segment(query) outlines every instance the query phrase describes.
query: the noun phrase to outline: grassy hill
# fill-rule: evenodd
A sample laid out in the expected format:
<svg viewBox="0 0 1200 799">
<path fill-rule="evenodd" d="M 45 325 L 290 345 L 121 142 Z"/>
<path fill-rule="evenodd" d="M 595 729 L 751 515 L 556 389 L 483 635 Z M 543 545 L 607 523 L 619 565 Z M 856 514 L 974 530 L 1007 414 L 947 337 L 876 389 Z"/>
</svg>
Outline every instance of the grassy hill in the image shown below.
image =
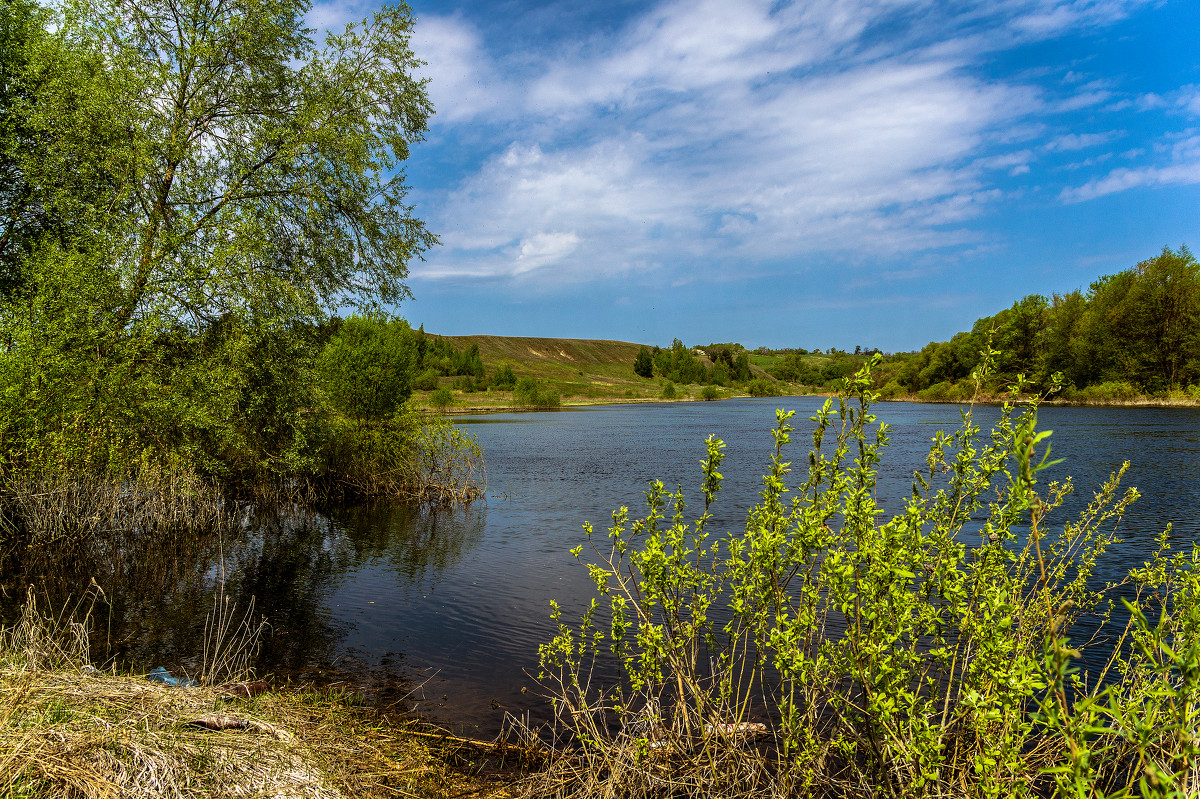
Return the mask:
<svg viewBox="0 0 1200 799">
<path fill-rule="evenodd" d="M 607 340 L 469 335 L 465 336 L 442 336 L 457 348 L 465 350 L 476 344 L 488 373 L 507 364 L 518 377 L 534 377 L 561 396 L 564 405 L 579 404 L 661 401 L 665 381 L 659 378 L 648 379 L 637 376 L 632 368 L 641 344 Z M 449 410 L 460 412 L 507 408 L 512 404 L 512 392 L 493 390 L 481 392 L 454 391 L 454 404 Z M 677 400 L 699 399 L 701 387 L 697 386 L 677 386 Z M 431 391 L 415 391 L 413 395 L 418 404 L 428 405 Z M 720 389 L 720 397 L 734 396 L 738 393 L 730 389 Z M 442 378 L 443 387 L 455 384 L 454 378 Z"/>
</svg>

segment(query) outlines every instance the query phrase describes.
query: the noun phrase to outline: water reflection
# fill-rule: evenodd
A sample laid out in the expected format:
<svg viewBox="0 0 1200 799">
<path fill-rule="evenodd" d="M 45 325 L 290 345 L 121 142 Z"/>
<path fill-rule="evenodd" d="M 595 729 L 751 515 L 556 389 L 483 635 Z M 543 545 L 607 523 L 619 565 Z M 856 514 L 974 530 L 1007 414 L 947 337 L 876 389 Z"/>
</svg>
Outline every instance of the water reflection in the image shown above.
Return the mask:
<svg viewBox="0 0 1200 799">
<path fill-rule="evenodd" d="M 402 691 L 405 675 L 400 668 L 384 668 L 386 680 L 376 673 L 380 667 L 396 666 L 401 660 L 397 653 L 368 653 L 363 657 L 351 657 L 345 640 L 356 625 L 329 602 L 344 587 L 359 582 L 362 574 L 385 564 L 393 582 L 416 591 L 459 561 L 481 540 L 486 522 L 486 508 L 478 507 L 453 511 L 401 507 L 362 508 L 325 515 L 297 507 L 248 509 L 236 523 L 198 536 L 195 532 L 138 537 L 123 535 L 120 541 L 98 540 L 83 548 L 74 543 L 39 551 L 8 570 L 3 585 L 6 599 L 2 615 L 7 623 L 14 617 L 25 586 L 33 586 L 42 606 L 91 614 L 93 660 L 124 669 L 147 670 L 160 664 L 175 672 L 196 673 L 199 670 L 206 617 L 220 597 L 245 610 L 253 599 L 256 613 L 270 624 L 257 661 L 260 671 L 284 678 L 338 680 L 368 690 L 387 687 Z"/>
<path fill-rule="evenodd" d="M 352 683 L 386 702 L 413 690 L 413 700 L 447 724 L 484 735 L 496 730 L 505 712 L 547 715 L 528 674 L 537 672 L 537 647 L 553 634 L 548 601 L 558 599 L 567 618 L 576 618 L 595 591 L 585 571 L 568 553 L 582 541 L 581 522 L 608 527 L 611 511 L 625 504 L 636 517 L 649 479 L 683 485 L 690 502 L 697 503 L 704 438 L 712 433 L 726 441 L 725 488 L 714 508 L 713 531 L 738 531 L 758 494 L 769 457 L 776 406 L 797 409 L 790 459 L 802 468 L 819 397 L 597 408 L 567 413 L 500 414 L 461 420 L 486 449 L 490 494 L 486 504 L 433 513 L 406 508 L 364 508 L 320 514 L 294 509 L 251 512 L 222 534 L 120 539 L 87 551 L 69 550 L 8 569 L 6 617 L 30 582 L 56 601 L 81 595 L 93 576 L 105 593 L 95 610 L 96 654 L 130 669 L 193 669 L 206 616 L 222 588 L 243 608 L 252 596 L 271 625 L 259 669 L 284 676 Z M 1053 519 L 1058 525 L 1073 518 L 1122 460 L 1134 461 L 1125 484 L 1138 486 L 1144 495 L 1120 524 L 1123 543 L 1111 549 L 1097 572 L 1099 580 L 1112 580 L 1145 560 L 1166 523 L 1174 520 L 1176 542 L 1200 536 L 1200 410 L 1044 408 L 1041 427 L 1053 429 L 1054 456 L 1067 459 L 1045 476 L 1051 480 L 1074 476 L 1077 493 Z M 959 407 L 886 403 L 876 409 L 893 430 L 880 472 L 879 498 L 890 513 L 900 511 L 937 430 L 953 431 L 961 421 Z M 985 431 L 999 411 L 984 407 L 975 416 Z"/>
</svg>

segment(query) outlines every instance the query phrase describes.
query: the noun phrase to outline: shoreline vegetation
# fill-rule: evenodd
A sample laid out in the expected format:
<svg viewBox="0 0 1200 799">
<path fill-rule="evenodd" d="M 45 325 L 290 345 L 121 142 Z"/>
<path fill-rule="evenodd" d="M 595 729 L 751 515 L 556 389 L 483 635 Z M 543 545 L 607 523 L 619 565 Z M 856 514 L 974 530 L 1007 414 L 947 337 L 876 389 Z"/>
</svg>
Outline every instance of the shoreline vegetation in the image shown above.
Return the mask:
<svg viewBox="0 0 1200 799">
<path fill-rule="evenodd" d="M 224 681 L 177 685 L 96 669 L 88 660 L 87 631 L 81 622 L 40 614 L 31 598 L 16 623 L 0 631 L 0 796 L 99 799 L 106 797 L 310 797 L 314 799 L 341 799 L 406 796 L 418 799 L 443 799 L 450 796 L 506 797 L 504 786 L 512 781 L 510 761 L 528 754 L 502 742 L 485 743 L 458 738 L 414 719 L 403 719 L 363 707 L 354 694 L 334 689 L 249 682 L 252 673 L 243 669 L 227 672 Z"/>
<path fill-rule="evenodd" d="M 509 408 L 545 409 L 599 401 L 704 401 L 848 386 L 858 408 L 840 399 L 836 433 L 829 401 L 817 419 L 838 443 L 832 455 L 816 439 L 808 477 L 784 511 L 786 463 L 777 452 L 745 542 L 722 542 L 736 575 L 715 570 L 703 515 L 684 525 L 684 501 L 653 489 L 649 516 L 628 528 L 619 511 L 610 540 L 637 568 L 592 571 L 613 621 L 577 640 L 565 625 L 542 653 L 571 741 L 520 790 L 539 797 L 792 795 L 815 788 L 843 796 L 957 796 L 969 782 L 975 795 L 1090 795 L 1093 785 L 1116 795 L 1141 778 L 1143 797 L 1194 795 L 1199 788 L 1200 554 L 1161 552 L 1128 580 L 1148 597 L 1121 634 L 1135 649 L 1119 667 L 1122 693 L 1099 694 L 1078 675 L 1069 624 L 1102 601 L 1085 580 L 1127 501 L 1105 486 L 1094 516 L 1064 529 L 1047 556 L 992 546 L 1063 498 L 1070 486 L 1033 487 L 1046 450 L 1033 416 L 1008 416 L 989 444 L 972 428 L 938 438 L 911 517 L 876 526 L 870 488 L 885 429 L 872 441 L 864 428 L 873 401 L 912 395 L 925 402 L 1000 396 L 1005 386 L 1093 402 L 1137 402 L 1140 395 L 1200 399 L 1200 269 L 1185 246 L 1065 296 L 1030 296 L 945 342 L 882 358 L 876 350 L 750 350 L 733 343 L 697 347 L 429 335 L 388 311 L 410 296 L 407 266 L 439 241 L 412 212 L 403 165 L 426 134 L 433 109 L 411 42 L 415 21 L 407 5 L 382 6 L 363 22 L 316 40 L 304 0 L 238 2 L 0 2 L 0 564 L 10 580 L 55 570 L 95 582 L 95 573 L 150 579 L 180 551 L 217 550 L 244 534 L 247 514 L 383 501 L 460 505 L 485 495 L 483 452 L 445 415 L 505 397 Z M 217 689 L 248 671 L 248 651 L 202 672 L 200 688 L 172 688 L 87 670 L 88 614 L 38 618 L 34 601 L 4 596 L 19 612 L 0 647 L 0 797 L 11 799 L 57 796 L 468 795 L 491 789 L 468 762 L 465 781 L 451 774 L 457 753 L 414 742 L 429 733 L 358 712 L 351 701 L 329 694 L 268 692 L 239 703 Z M 741 745 L 746 695 L 726 678 L 754 646 L 788 682 L 770 750 Z M 578 668 L 602 647 L 623 662 L 629 682 L 597 697 Z M 716 631 L 704 616 L 719 581 L 738 590 L 740 629 Z M 981 546 L 955 539 L 965 519 L 999 491 Z M 718 685 L 696 669 L 699 651 L 728 632 Z M 819 579 L 800 608 L 778 588 L 798 574 Z M 704 509 L 719 488 L 719 442 L 709 442 Z M 844 643 L 811 632 L 838 613 L 852 624 Z M 630 548 L 630 529 L 660 544 L 655 551 Z M 214 575 L 170 573 L 170 580 L 209 585 Z M 223 651 L 226 628 L 219 613 L 210 644 Z"/>
<path fill-rule="evenodd" d="M 1004 403 L 1007 386 L 1018 382 L 1053 405 L 1182 406 L 1200 404 L 1200 265 L 1186 246 L 1163 252 L 1119 273 L 1098 278 L 1086 290 L 1051 296 L 1029 295 L 944 342 L 931 342 L 919 351 L 882 353 L 876 348 L 810 350 L 798 347 L 749 349 L 735 342 L 687 346 L 676 338 L 668 348 L 622 342 L 478 335 L 437 337 L 438 342 L 467 352 L 478 362 L 472 371 L 444 368 L 415 385 L 418 403 L 448 412 L 554 407 L 632 401 L 714 400 L 734 396 L 832 395 L 874 355 L 883 355 L 872 371 L 872 389 L 884 400 Z M 986 358 L 994 360 L 994 369 L 985 386 L 977 387 L 972 376 Z"/>
<path fill-rule="evenodd" d="M 708 528 L 722 483 L 723 441 L 708 438 L 700 497 L 691 500 L 655 481 L 646 493 L 642 517 L 621 507 L 601 535 L 585 524 L 585 543 L 571 551 L 586 567 L 597 594 L 577 620 L 551 607 L 559 632 L 540 649 L 541 679 L 575 745 L 558 748 L 528 795 L 566 799 L 616 795 L 637 799 L 661 796 L 664 784 L 678 797 L 1063 797 L 1182 798 L 1200 790 L 1196 728 L 1200 705 L 1200 544 L 1186 542 L 1174 550 L 1168 527 L 1150 561 L 1107 584 L 1093 579 L 1138 491 L 1119 486 L 1128 462 L 1112 475 L 1074 521 L 1056 519 L 1055 512 L 1074 489 L 1070 481 L 1043 483 L 1039 473 L 1050 464 L 1049 432 L 1037 429 L 1038 396 L 1006 404 L 991 431 L 981 430 L 968 409 L 957 432 L 938 432 L 904 510 L 889 518 L 875 503 L 875 483 L 888 442 L 888 425 L 878 423 L 870 373 L 877 356 L 817 412 L 808 457 L 791 453 L 792 412 L 778 411 L 774 449 L 758 503 L 747 512 L 744 532 Z M 617 664 L 618 676 L 605 685 L 594 681 L 596 661 Z M 986 354 L 974 380 L 979 388 L 990 378 L 993 359 Z"/>
</svg>

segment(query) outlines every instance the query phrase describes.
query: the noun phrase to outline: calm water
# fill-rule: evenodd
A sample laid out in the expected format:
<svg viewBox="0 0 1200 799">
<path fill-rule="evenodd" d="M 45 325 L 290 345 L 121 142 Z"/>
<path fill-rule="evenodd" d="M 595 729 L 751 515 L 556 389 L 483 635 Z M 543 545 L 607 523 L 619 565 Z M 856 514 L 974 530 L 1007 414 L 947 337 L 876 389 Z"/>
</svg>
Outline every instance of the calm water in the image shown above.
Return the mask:
<svg viewBox="0 0 1200 799">
<path fill-rule="evenodd" d="M 712 433 L 726 441 L 725 489 L 714 509 L 718 529 L 738 530 L 757 493 L 769 456 L 775 407 L 796 409 L 791 459 L 803 463 L 819 397 L 605 407 L 549 413 L 497 414 L 459 420 L 486 450 L 488 499 L 465 509 L 430 513 L 394 509 L 275 519 L 245 541 L 205 547 L 167 576 L 123 585 L 120 570 L 106 572 L 101 581 L 112 600 L 102 648 L 128 668 L 191 668 L 203 617 L 219 582 L 241 603 L 253 595 L 272 627 L 263 647 L 261 668 L 280 675 L 351 683 L 384 703 L 402 698 L 456 729 L 483 735 L 496 731 L 504 712 L 545 714 L 532 692 L 538 645 L 549 638 L 548 601 L 556 598 L 572 618 L 591 596 L 591 583 L 567 550 L 583 541 L 581 522 L 607 526 L 612 510 L 626 504 L 636 515 L 647 483 L 656 477 L 696 498 L 704 439 Z M 1125 541 L 1109 553 L 1100 577 L 1115 577 L 1144 560 L 1165 524 L 1174 521 L 1176 541 L 1188 542 L 1200 535 L 1200 409 L 1045 408 L 1040 427 L 1053 430 L 1054 456 L 1066 459 L 1048 477 L 1075 477 L 1078 506 L 1124 459 L 1134 462 L 1125 482 L 1144 494 L 1122 525 Z M 953 430 L 961 420 L 958 406 L 883 403 L 875 410 L 893 429 L 881 472 L 880 500 L 897 509 L 910 492 L 912 470 L 922 466 L 929 441 L 938 430 Z M 975 412 L 984 429 L 999 410 L 984 408 Z"/>
</svg>

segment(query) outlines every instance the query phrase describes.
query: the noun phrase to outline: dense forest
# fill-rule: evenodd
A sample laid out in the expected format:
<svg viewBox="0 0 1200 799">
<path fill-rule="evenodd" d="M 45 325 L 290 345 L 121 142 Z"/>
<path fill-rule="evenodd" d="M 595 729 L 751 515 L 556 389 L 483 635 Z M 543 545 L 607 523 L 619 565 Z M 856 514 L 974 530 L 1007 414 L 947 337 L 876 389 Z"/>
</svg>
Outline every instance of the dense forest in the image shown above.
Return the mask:
<svg viewBox="0 0 1200 799">
<path fill-rule="evenodd" d="M 1087 290 L 1049 296 L 1028 295 L 993 316 L 980 318 L 970 330 L 959 333 L 946 342 L 928 344 L 919 352 L 891 357 L 883 373 L 886 395 L 908 392 L 929 399 L 960 399 L 967 396 L 969 378 L 987 347 L 999 352 L 994 387 L 1002 387 L 1024 373 L 1034 389 L 1048 389 L 1055 374 L 1061 375 L 1064 395 L 1069 399 L 1120 400 L 1140 395 L 1200 397 L 1200 266 L 1186 245 L 1176 250 L 1167 249 L 1129 269 L 1096 279 Z"/>
<path fill-rule="evenodd" d="M 235 4 L 109 1 L 41 5 L 30 0 L 5 0 L 0 11 L 0 475 L 11 488 L 26 478 L 88 474 L 120 481 L 151 473 L 187 472 L 213 484 L 407 493 L 423 447 L 460 454 L 466 445 L 446 423 L 421 418 L 404 401 L 416 381 L 440 374 L 483 376 L 478 354 L 459 352 L 381 312 L 407 296 L 407 264 L 437 242 L 406 202 L 403 166 L 412 144 L 423 139 L 432 109 L 409 42 L 414 20 L 406 6 L 384 7 L 369 20 L 318 42 L 303 21 L 309 4 L 298 0 L 249 0 Z"/>
</svg>

